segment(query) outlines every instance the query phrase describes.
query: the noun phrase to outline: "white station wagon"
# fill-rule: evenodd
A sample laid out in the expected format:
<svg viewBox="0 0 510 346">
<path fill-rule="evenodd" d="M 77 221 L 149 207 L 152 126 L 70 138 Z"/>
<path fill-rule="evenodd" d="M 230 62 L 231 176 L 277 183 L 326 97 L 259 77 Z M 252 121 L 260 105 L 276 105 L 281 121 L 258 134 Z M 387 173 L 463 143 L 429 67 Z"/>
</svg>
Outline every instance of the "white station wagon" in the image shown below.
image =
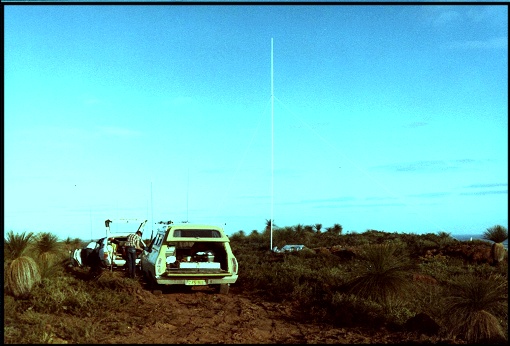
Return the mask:
<svg viewBox="0 0 510 346">
<path fill-rule="evenodd" d="M 135 233 L 137 231 L 141 231 L 143 234 L 143 230 L 148 220 L 130 219 L 117 219 L 111 220 L 109 219 L 105 221 L 106 229 L 106 235 L 107 243 L 105 253 L 105 259 L 110 269 L 117 268 L 123 268 L 126 262 L 127 256 L 124 245 L 126 242 L 129 234 Z M 139 265 L 140 261 L 139 257 L 141 251 L 137 251 L 136 265 Z"/>
<path fill-rule="evenodd" d="M 210 225 L 184 223 L 165 225 L 160 228 L 150 243 L 147 250 L 142 253 L 140 262 L 142 272 L 150 287 L 154 288 L 158 285 L 208 286 L 214 288 L 221 294 L 228 294 L 230 284 L 235 283 L 238 277 L 238 262 L 232 252 L 229 239 L 221 227 Z"/>
</svg>

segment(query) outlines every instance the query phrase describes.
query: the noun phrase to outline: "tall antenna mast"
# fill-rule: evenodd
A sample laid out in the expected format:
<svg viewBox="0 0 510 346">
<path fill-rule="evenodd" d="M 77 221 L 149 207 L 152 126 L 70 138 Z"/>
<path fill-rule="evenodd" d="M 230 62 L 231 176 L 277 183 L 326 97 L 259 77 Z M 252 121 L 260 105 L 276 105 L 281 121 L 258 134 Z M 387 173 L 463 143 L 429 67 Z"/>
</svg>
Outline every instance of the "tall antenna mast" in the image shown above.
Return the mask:
<svg viewBox="0 0 510 346">
<path fill-rule="evenodd" d="M 187 185 L 187 200 L 186 198 L 187 206 L 187 212 L 186 223 L 190 222 L 189 221 L 189 166 L 188 168 Z"/>
<path fill-rule="evenodd" d="M 92 241 L 92 214 L 91 207 L 89 207 L 90 223 L 90 227 L 91 239 Z"/>
<path fill-rule="evenodd" d="M 272 139 L 272 144 L 271 167 L 271 209 L 270 232 L 270 251 L 274 247 L 272 246 L 273 240 L 273 216 L 274 194 L 274 96 L 273 73 L 273 38 L 271 38 L 271 112 L 272 114 L 271 119 L 272 131 L 271 135 Z"/>
<path fill-rule="evenodd" d="M 153 202 L 152 185 L 152 180 L 151 183 L 151 223 L 152 225 L 151 230 L 153 233 L 153 228 L 154 224 L 153 219 Z"/>
</svg>

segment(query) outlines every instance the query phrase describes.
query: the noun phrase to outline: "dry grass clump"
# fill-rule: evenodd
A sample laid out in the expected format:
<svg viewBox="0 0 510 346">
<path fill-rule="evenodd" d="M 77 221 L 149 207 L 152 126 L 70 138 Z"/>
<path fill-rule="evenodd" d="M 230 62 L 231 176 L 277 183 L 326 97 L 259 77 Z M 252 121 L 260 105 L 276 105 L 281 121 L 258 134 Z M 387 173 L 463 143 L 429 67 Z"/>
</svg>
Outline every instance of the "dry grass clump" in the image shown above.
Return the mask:
<svg viewBox="0 0 510 346">
<path fill-rule="evenodd" d="M 450 293 L 445 297 L 444 301 L 445 307 L 444 312 L 446 319 L 446 328 L 451 336 L 460 336 L 466 339 L 470 343 L 499 343 L 503 340 L 506 340 L 505 330 L 496 316 L 508 315 L 508 281 L 500 276 L 492 275 L 487 278 L 467 274 L 453 279 L 449 287 Z"/>
<path fill-rule="evenodd" d="M 506 341 L 505 332 L 498 319 L 490 313 L 484 310 L 476 311 L 469 314 L 466 320 L 455 330 L 460 334 L 462 334 L 467 341 L 471 343 L 500 343 Z"/>
<path fill-rule="evenodd" d="M 365 246 L 361 255 L 362 259 L 365 263 L 358 274 L 358 276 L 347 284 L 347 292 L 356 296 L 374 301 L 385 306 L 389 306 L 403 298 L 408 297 L 413 287 L 410 280 L 411 270 L 415 267 L 404 254 L 397 252 L 398 246 L 392 243 L 384 243 Z"/>
<path fill-rule="evenodd" d="M 59 258 L 56 254 L 50 253 L 44 253 L 38 256 L 37 261 L 41 275 L 41 279 L 50 279 L 55 278 L 63 273 L 64 269 L 64 261 Z"/>
</svg>

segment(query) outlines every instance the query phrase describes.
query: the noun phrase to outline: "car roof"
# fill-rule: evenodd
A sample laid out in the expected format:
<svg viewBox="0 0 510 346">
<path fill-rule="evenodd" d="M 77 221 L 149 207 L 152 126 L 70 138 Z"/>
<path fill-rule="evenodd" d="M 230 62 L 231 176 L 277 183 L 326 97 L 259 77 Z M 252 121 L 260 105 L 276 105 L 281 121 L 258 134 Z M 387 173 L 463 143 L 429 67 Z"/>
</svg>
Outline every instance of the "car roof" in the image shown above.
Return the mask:
<svg viewBox="0 0 510 346">
<path fill-rule="evenodd" d="M 225 232 L 223 228 L 219 226 L 208 224 L 199 224 L 183 223 L 179 224 L 175 224 L 165 225 L 158 230 L 158 233 L 168 233 L 167 241 L 169 239 L 181 241 L 196 241 L 198 238 L 200 241 L 211 242 L 229 242 L 229 239 Z M 181 236 L 175 237 L 173 235 L 173 230 L 212 230 L 217 231 L 220 235 L 220 237 L 210 237 L 206 236 L 202 237 Z"/>
</svg>

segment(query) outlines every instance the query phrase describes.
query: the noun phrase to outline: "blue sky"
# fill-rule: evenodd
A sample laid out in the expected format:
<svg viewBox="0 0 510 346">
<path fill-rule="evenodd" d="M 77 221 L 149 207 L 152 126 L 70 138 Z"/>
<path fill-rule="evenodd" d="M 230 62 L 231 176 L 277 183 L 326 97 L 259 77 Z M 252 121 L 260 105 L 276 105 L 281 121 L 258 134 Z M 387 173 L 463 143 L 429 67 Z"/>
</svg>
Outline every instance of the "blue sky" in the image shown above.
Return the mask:
<svg viewBox="0 0 510 346">
<path fill-rule="evenodd" d="M 321 223 L 324 228 L 340 224 L 346 232 L 363 232 L 368 229 L 410 233 L 480 233 L 497 224 L 508 227 L 508 6 L 451 5 L 307 6 L 289 5 L 165 6 L 145 5 L 5 6 L 4 223 L 4 231 L 52 232 L 60 237 L 98 238 L 104 234 L 104 220 L 109 218 L 148 219 L 146 230 L 156 229 L 153 223 L 164 220 L 222 224 L 228 233 L 262 231 L 268 218 L 280 227 Z M 271 38 L 273 43 L 274 104 L 271 100 Z"/>
</svg>

